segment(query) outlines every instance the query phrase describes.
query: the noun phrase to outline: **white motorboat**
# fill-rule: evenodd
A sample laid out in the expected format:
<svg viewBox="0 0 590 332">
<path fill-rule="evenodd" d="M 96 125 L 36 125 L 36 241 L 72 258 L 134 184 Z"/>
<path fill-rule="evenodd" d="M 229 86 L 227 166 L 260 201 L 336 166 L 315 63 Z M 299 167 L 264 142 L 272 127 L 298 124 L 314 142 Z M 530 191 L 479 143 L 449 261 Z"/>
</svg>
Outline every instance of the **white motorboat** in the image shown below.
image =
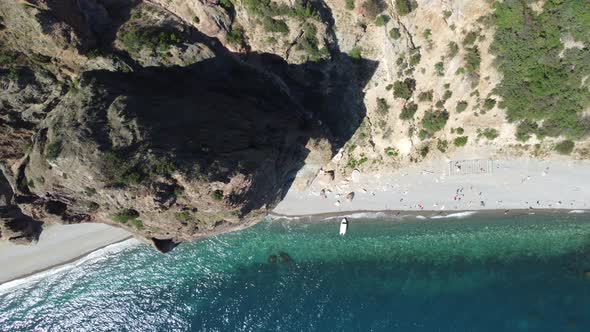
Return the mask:
<svg viewBox="0 0 590 332">
<path fill-rule="evenodd" d="M 348 222 L 346 218 L 341 219 L 340 228 L 339 234 L 341 235 L 345 235 L 347 231 L 348 226 Z"/>
</svg>

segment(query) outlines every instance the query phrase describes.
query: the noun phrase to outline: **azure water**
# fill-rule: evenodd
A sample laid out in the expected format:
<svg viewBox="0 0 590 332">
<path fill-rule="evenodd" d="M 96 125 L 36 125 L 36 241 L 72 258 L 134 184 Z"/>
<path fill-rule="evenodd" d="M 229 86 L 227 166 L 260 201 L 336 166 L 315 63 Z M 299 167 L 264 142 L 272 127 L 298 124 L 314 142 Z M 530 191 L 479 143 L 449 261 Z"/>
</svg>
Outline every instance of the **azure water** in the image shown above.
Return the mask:
<svg viewBox="0 0 590 332">
<path fill-rule="evenodd" d="M 463 219 L 409 219 L 351 220 L 347 236 L 338 237 L 338 220 L 307 223 L 292 221 L 265 221 L 250 229 L 180 246 L 165 256 L 146 246 L 128 242 L 101 251 L 75 264 L 16 285 L 0 287 L 0 331 L 11 331 L 367 331 L 588 331 L 590 327 L 590 280 L 585 278 L 584 271 L 590 270 L 590 217 L 584 214 L 559 214 L 508 216 L 477 214 Z"/>
</svg>

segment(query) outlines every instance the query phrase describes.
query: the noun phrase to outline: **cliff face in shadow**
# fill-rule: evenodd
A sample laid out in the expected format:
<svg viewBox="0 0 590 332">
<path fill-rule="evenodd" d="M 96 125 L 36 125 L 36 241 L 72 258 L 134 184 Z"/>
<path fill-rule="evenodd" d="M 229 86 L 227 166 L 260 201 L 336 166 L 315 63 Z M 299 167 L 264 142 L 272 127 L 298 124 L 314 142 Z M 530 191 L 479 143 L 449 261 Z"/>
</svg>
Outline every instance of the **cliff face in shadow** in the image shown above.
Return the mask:
<svg viewBox="0 0 590 332">
<path fill-rule="evenodd" d="M 219 42 L 188 27 L 181 28 L 165 26 L 153 41 L 167 45 L 155 45 L 150 53 L 144 47 L 134 50 L 130 37 L 149 44 L 152 32 L 125 37 L 127 53 L 115 52 L 93 58 L 74 52 L 88 61 L 74 78 L 68 77 L 59 60 L 40 58 L 32 49 L 14 46 L 22 34 L 10 34 L 4 49 L 10 49 L 18 66 L 1 71 L 3 83 L 7 88 L 0 96 L 2 104 L 0 134 L 19 149 L 2 149 L 3 171 L 12 186 L 18 218 L 30 220 L 31 229 L 39 229 L 37 221 L 54 223 L 104 222 L 126 228 L 153 243 L 162 250 L 169 250 L 176 243 L 242 227 L 260 219 L 281 200 L 292 185 L 305 186 L 352 135 L 365 115 L 362 90 L 376 68 L 376 63 L 360 59 L 353 60 L 333 46 L 329 57 L 292 65 L 276 55 L 233 52 L 221 46 Z M 36 98 L 28 104 L 14 96 L 33 90 Z M 4 212 L 2 222 L 7 225 L 17 219 Z M 74 32 L 80 30 L 81 21 L 75 20 Z M 35 235 L 20 238 L 36 239 L 39 233 L 28 232 Z M 170 37 L 169 31 L 176 31 L 182 35 Z M 81 44 L 87 34 L 77 34 Z M 50 15 L 53 6 L 42 12 Z M 29 116 L 36 109 L 34 121 Z"/>
</svg>

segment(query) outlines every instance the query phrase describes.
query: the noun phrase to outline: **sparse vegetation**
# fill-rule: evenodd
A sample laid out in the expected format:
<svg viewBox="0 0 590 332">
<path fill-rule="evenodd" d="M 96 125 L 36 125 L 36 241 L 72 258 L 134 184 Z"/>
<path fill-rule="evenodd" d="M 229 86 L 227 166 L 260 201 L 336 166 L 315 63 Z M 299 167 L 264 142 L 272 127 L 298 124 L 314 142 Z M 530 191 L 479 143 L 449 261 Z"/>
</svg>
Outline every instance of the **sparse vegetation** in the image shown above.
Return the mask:
<svg viewBox="0 0 590 332">
<path fill-rule="evenodd" d="M 383 26 L 389 21 L 389 17 L 386 15 L 379 15 L 375 20 L 375 25 L 379 27 Z"/>
<path fill-rule="evenodd" d="M 416 9 L 418 5 L 416 1 L 414 0 L 395 0 L 395 4 L 396 8 L 398 14 L 402 16 L 406 15 L 410 13 Z"/>
<path fill-rule="evenodd" d="M 483 130 L 484 131 L 478 130 L 478 136 L 482 136 L 489 140 L 493 140 L 497 138 L 499 135 L 498 131 L 496 129 L 492 128 L 487 128 Z"/>
<path fill-rule="evenodd" d="M 118 212 L 111 216 L 111 219 L 116 222 L 124 224 L 139 217 L 140 215 L 136 210 L 130 209 L 125 209 Z"/>
<path fill-rule="evenodd" d="M 433 90 L 427 90 L 429 91 L 425 91 L 421 92 L 418 96 L 418 100 L 421 102 L 423 102 L 427 101 L 432 102 L 433 100 Z"/>
<path fill-rule="evenodd" d="M 234 26 L 232 25 L 231 29 L 228 33 L 227 35 L 227 39 L 230 44 L 236 45 L 240 45 L 244 43 L 244 33 L 242 29 Z"/>
<path fill-rule="evenodd" d="M 118 186 L 137 185 L 155 180 L 159 177 L 170 177 L 172 173 L 176 170 L 176 166 L 172 160 L 165 156 L 157 156 L 140 152 L 136 154 L 128 155 L 118 151 L 108 151 L 103 158 L 101 168 L 102 173 L 107 183 L 113 186 Z"/>
<path fill-rule="evenodd" d="M 401 38 L 401 33 L 399 29 L 400 28 L 393 28 L 389 31 L 389 35 L 392 39 L 397 40 L 400 38 Z"/>
<path fill-rule="evenodd" d="M 46 156 L 47 160 L 54 160 L 58 158 L 62 150 L 62 145 L 61 141 L 57 141 L 51 143 L 46 146 Z"/>
<path fill-rule="evenodd" d="M 354 10 L 355 8 L 355 1 L 353 0 L 346 0 L 346 9 L 350 10 Z"/>
<path fill-rule="evenodd" d="M 449 117 L 448 111 L 429 111 L 425 113 L 421 123 L 425 131 L 427 131 L 430 136 L 434 133 L 443 129 L 447 122 Z"/>
<path fill-rule="evenodd" d="M 484 110 L 488 110 L 488 111 L 494 108 L 496 104 L 496 100 L 491 98 L 486 98 L 483 105 Z"/>
<path fill-rule="evenodd" d="M 444 10 L 443 12 L 443 16 L 446 20 L 447 19 L 452 15 L 452 12 L 449 10 Z"/>
<path fill-rule="evenodd" d="M 463 41 L 463 45 L 466 46 L 473 46 L 478 36 L 477 32 L 473 31 L 471 31 L 467 33 Z"/>
<path fill-rule="evenodd" d="M 183 211 L 181 212 L 176 212 L 175 214 L 175 218 L 177 221 L 184 222 L 190 221 L 192 219 L 192 215 L 188 212 L 187 211 Z"/>
<path fill-rule="evenodd" d="M 444 76 L 444 63 L 442 62 L 437 62 L 434 66 L 435 74 L 436 72 L 437 76 Z"/>
<path fill-rule="evenodd" d="M 457 43 L 452 41 L 448 43 L 447 48 L 447 55 L 449 58 L 453 58 L 457 55 L 459 51 L 459 47 Z"/>
<path fill-rule="evenodd" d="M 412 102 L 409 102 L 404 105 L 400 114 L 399 117 L 402 120 L 412 120 L 419 106 Z"/>
<path fill-rule="evenodd" d="M 132 221 L 131 219 L 131 224 L 136 230 L 140 230 L 144 229 L 144 226 L 142 220 L 138 219 L 133 219 Z"/>
<path fill-rule="evenodd" d="M 214 190 L 211 195 L 212 199 L 216 201 L 220 201 L 223 200 L 224 196 L 223 191 L 221 190 Z"/>
<path fill-rule="evenodd" d="M 355 45 L 348 53 L 349 57 L 354 60 L 358 60 L 362 59 L 362 51 L 360 47 L 356 46 Z"/>
<path fill-rule="evenodd" d="M 266 32 L 274 32 L 283 34 L 287 34 L 289 33 L 289 29 L 286 23 L 282 20 L 277 20 L 270 17 L 264 17 L 262 21 L 262 25 Z"/>
<path fill-rule="evenodd" d="M 386 148 L 385 147 L 385 152 L 387 156 L 392 157 L 398 157 L 399 155 L 399 151 L 397 149 L 390 147 Z"/>
<path fill-rule="evenodd" d="M 437 148 L 440 152 L 445 153 L 447 151 L 448 147 L 448 141 L 446 140 L 440 140 L 440 138 L 437 142 Z"/>
<path fill-rule="evenodd" d="M 155 50 L 160 52 L 164 52 L 170 49 L 174 45 L 186 42 L 186 41 L 177 31 L 142 30 L 138 31 L 126 31 L 121 34 L 120 39 L 121 42 L 130 53 L 137 53 L 142 49 L 147 48 Z"/>
<path fill-rule="evenodd" d="M 472 48 L 468 48 L 465 57 L 465 70 L 470 74 L 474 75 L 478 75 L 481 61 L 481 58 L 478 50 L 476 46 Z"/>
<path fill-rule="evenodd" d="M 374 20 L 377 16 L 379 14 L 384 11 L 387 7 L 387 5 L 385 1 L 381 0 L 365 0 L 361 6 L 362 9 L 365 14 L 370 20 Z"/>
<path fill-rule="evenodd" d="M 468 136 L 459 136 L 461 137 L 457 137 L 453 140 L 453 144 L 458 147 L 461 147 L 466 145 L 468 141 Z"/>
<path fill-rule="evenodd" d="M 448 90 L 446 90 L 443 95 L 443 100 L 446 101 L 451 98 L 452 94 L 452 91 Z"/>
<path fill-rule="evenodd" d="M 378 114 L 383 115 L 387 114 L 389 111 L 389 106 L 384 98 L 377 98 L 376 100 L 377 110 L 376 110 Z"/>
<path fill-rule="evenodd" d="M 561 142 L 557 144 L 556 143 L 555 150 L 560 154 L 565 155 L 569 155 L 573 151 L 575 144 L 573 141 L 569 140 L 565 140 Z"/>
<path fill-rule="evenodd" d="M 394 83 L 393 92 L 395 98 L 408 99 L 411 97 L 415 89 L 415 84 L 416 84 L 415 80 L 409 78 L 402 81 L 397 81 Z"/>
</svg>

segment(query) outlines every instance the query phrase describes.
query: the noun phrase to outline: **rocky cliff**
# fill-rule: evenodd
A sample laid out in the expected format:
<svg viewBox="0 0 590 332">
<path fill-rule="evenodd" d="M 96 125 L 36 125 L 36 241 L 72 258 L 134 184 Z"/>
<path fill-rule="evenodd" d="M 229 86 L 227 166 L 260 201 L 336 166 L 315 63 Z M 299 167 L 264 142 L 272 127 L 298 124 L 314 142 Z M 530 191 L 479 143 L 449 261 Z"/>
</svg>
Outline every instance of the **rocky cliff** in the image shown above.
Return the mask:
<svg viewBox="0 0 590 332">
<path fill-rule="evenodd" d="M 242 227 L 262 218 L 290 189 L 303 189 L 323 170 L 323 176 L 345 180 L 353 170 L 376 173 L 428 159 L 480 155 L 529 155 L 540 158 L 559 152 L 582 158 L 590 156 L 588 112 L 590 63 L 587 35 L 590 25 L 584 15 L 589 4 L 557 1 L 417 0 L 45 0 L 0 0 L 0 157 L 2 161 L 2 190 L 1 238 L 23 242 L 36 240 L 43 223 L 104 222 L 124 227 L 165 250 L 176 243 Z"/>
</svg>

